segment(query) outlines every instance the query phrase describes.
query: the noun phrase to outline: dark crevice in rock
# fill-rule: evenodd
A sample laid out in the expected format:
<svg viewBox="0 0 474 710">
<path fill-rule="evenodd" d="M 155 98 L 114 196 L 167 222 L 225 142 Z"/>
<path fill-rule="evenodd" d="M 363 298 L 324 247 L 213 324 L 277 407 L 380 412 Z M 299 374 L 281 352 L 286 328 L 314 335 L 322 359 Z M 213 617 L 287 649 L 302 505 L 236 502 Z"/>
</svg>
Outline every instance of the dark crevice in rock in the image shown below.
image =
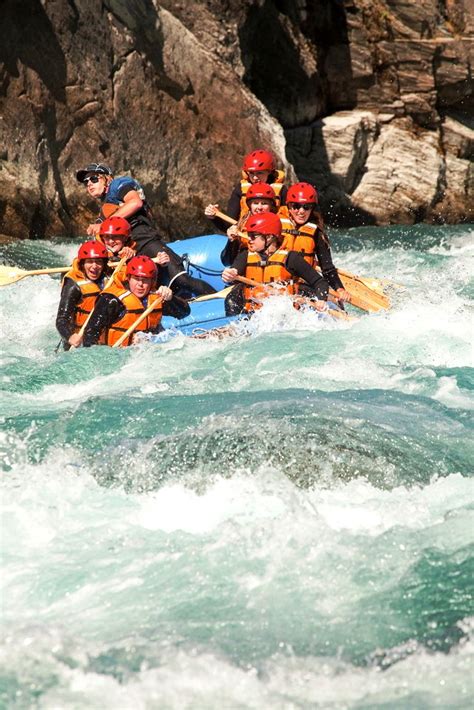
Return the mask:
<svg viewBox="0 0 474 710">
<path fill-rule="evenodd" d="M 163 49 L 164 39 L 158 15 L 152 0 L 129 0 L 125 6 L 117 0 L 106 0 L 104 4 L 120 24 L 124 26 L 132 33 L 134 40 L 134 50 L 143 55 L 154 69 L 156 73 L 155 79 L 159 88 L 167 93 L 178 102 L 185 96 L 193 93 L 193 88 L 188 81 L 185 88 L 167 76 L 164 66 L 162 53 Z"/>
<path fill-rule="evenodd" d="M 20 63 L 35 71 L 57 102 L 65 103 L 66 65 L 66 60 L 54 28 L 40 1 L 41 0 L 4 0 L 0 28 L 0 63 L 4 63 L 7 72 L 12 76 L 19 76 L 18 65 Z"/>
</svg>

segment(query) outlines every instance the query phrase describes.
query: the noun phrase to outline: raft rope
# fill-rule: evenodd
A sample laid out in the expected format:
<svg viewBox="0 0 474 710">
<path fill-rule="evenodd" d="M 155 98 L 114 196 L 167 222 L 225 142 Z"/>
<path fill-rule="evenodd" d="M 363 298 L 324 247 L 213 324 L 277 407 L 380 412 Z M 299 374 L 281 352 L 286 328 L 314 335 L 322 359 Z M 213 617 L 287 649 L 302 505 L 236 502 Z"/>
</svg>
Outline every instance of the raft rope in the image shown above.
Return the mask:
<svg viewBox="0 0 474 710">
<path fill-rule="evenodd" d="M 189 254 L 183 254 L 181 258 L 186 269 L 189 275 L 190 267 L 205 275 L 214 276 L 221 276 L 223 270 L 217 270 L 205 268 L 199 265 L 192 263 L 189 258 Z"/>
</svg>

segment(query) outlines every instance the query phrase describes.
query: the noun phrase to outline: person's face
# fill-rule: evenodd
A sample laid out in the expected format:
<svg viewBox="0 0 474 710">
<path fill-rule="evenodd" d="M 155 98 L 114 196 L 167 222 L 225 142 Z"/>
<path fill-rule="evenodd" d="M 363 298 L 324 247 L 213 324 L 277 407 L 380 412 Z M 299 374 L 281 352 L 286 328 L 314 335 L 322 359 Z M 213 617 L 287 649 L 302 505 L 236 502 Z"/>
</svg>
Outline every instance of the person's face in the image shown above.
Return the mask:
<svg viewBox="0 0 474 710">
<path fill-rule="evenodd" d="M 249 201 L 249 208 L 251 214 L 260 214 L 270 212 L 273 205 L 272 200 L 264 198 L 254 198 Z"/>
<path fill-rule="evenodd" d="M 262 183 L 266 183 L 269 175 L 270 175 L 270 171 L 248 171 L 247 174 L 248 179 L 251 184 Z"/>
<path fill-rule="evenodd" d="M 128 281 L 129 286 L 129 290 L 136 296 L 141 299 L 147 296 L 152 288 L 152 284 L 153 280 L 151 277 L 137 276 L 131 275 Z"/>
<path fill-rule="evenodd" d="M 84 272 L 87 278 L 92 281 L 95 281 L 99 279 L 103 271 L 104 267 L 104 260 L 102 259 L 89 258 L 84 260 Z"/>
<path fill-rule="evenodd" d="M 288 210 L 290 215 L 294 222 L 298 225 L 302 225 L 306 223 L 310 217 L 313 206 L 312 204 L 294 203 L 290 203 L 288 206 Z"/>
<path fill-rule="evenodd" d="M 125 242 L 125 238 L 123 236 L 115 235 L 102 235 L 102 240 L 103 238 L 104 243 L 108 250 L 115 254 L 119 253 L 124 246 Z"/>
<path fill-rule="evenodd" d="M 84 179 L 83 183 L 86 187 L 88 193 L 91 197 L 96 198 L 100 198 L 104 193 L 107 186 L 107 181 L 106 176 L 95 173 L 88 173 Z"/>
<path fill-rule="evenodd" d="M 250 252 L 260 252 L 264 250 L 266 246 L 266 240 L 264 235 L 257 234 L 253 233 L 249 233 L 248 238 L 249 236 L 248 248 Z"/>
</svg>

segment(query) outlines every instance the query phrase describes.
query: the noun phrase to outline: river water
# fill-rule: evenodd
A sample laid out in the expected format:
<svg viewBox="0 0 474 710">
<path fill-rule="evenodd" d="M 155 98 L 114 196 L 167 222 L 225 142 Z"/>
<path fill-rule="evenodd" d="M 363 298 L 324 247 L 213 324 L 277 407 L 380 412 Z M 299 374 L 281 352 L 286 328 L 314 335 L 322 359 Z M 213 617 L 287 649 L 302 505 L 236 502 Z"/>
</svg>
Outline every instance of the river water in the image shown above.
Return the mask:
<svg viewBox="0 0 474 710">
<path fill-rule="evenodd" d="M 267 303 L 250 329 L 226 340 L 190 340 L 181 336 L 161 345 L 146 344 L 117 352 L 103 347 L 54 355 L 58 337 L 53 325 L 59 292 L 59 281 L 43 275 L 2 288 L 2 522 L 1 526 L 3 634 L 0 643 L 0 706 L 7 708 L 213 708 L 471 708 L 474 634 L 473 571 L 474 550 L 472 310 L 473 228 L 420 226 L 341 230 L 332 236 L 336 264 L 351 271 L 391 279 L 405 288 L 392 288 L 394 309 L 349 323 L 321 322 L 315 313 L 298 314 L 282 299 Z M 2 261 L 27 269 L 68 263 L 78 245 L 45 241 L 2 245 Z"/>
</svg>

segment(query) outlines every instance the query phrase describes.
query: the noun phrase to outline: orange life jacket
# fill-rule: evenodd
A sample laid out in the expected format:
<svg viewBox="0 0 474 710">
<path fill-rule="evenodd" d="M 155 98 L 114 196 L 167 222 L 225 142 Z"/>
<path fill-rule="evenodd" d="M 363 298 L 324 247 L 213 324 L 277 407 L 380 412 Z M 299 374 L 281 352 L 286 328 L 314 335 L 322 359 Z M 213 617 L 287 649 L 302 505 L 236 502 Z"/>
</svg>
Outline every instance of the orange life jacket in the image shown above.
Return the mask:
<svg viewBox="0 0 474 710">
<path fill-rule="evenodd" d="M 308 222 L 298 227 L 290 218 L 286 206 L 279 209 L 279 214 L 282 226 L 282 233 L 284 237 L 282 248 L 299 252 L 313 268 L 316 262 L 315 256 L 316 244 L 318 225 L 312 222 Z"/>
<path fill-rule="evenodd" d="M 138 297 L 133 294 L 117 281 L 108 288 L 102 293 L 110 293 L 117 297 L 122 303 L 126 310 L 125 314 L 121 318 L 111 325 L 109 329 L 102 334 L 98 343 L 113 346 L 144 311 L 146 307 Z M 144 332 L 156 329 L 161 321 L 162 317 L 162 303 L 159 303 L 136 328 L 132 334 L 122 343 L 122 347 L 130 345 L 134 333 L 139 332 Z M 150 292 L 148 296 L 148 306 L 155 301 L 161 301 L 161 297 L 155 292 Z"/>
<path fill-rule="evenodd" d="M 240 215 L 241 217 L 249 212 L 246 200 L 246 194 L 251 184 L 248 180 L 246 173 L 242 171 L 242 178 L 240 182 L 241 191 L 240 210 Z M 271 184 L 276 196 L 276 207 L 279 208 L 281 201 L 280 194 L 284 184 L 285 176 L 284 171 L 276 170 L 276 177 L 275 182 L 271 183 Z"/>
<path fill-rule="evenodd" d="M 283 285 L 283 292 L 293 296 L 296 292 L 295 286 L 292 280 L 292 275 L 286 268 L 286 262 L 288 255 L 288 251 L 283 249 L 279 249 L 269 256 L 268 261 L 262 261 L 261 257 L 258 253 L 248 252 L 245 276 L 262 284 L 279 283 Z M 260 299 L 270 295 L 271 291 L 267 288 L 261 287 L 244 286 L 243 292 L 245 303 L 245 309 L 249 311 L 262 307 L 260 303 L 255 303 L 255 299 Z"/>
<path fill-rule="evenodd" d="M 69 278 L 75 281 L 81 292 L 82 297 L 76 308 L 74 326 L 74 333 L 80 332 L 79 331 L 93 309 L 97 298 L 101 291 L 100 286 L 98 282 L 90 281 L 79 267 L 79 261 L 76 257 L 73 261 L 72 268 L 65 274 L 65 278 Z"/>
</svg>

